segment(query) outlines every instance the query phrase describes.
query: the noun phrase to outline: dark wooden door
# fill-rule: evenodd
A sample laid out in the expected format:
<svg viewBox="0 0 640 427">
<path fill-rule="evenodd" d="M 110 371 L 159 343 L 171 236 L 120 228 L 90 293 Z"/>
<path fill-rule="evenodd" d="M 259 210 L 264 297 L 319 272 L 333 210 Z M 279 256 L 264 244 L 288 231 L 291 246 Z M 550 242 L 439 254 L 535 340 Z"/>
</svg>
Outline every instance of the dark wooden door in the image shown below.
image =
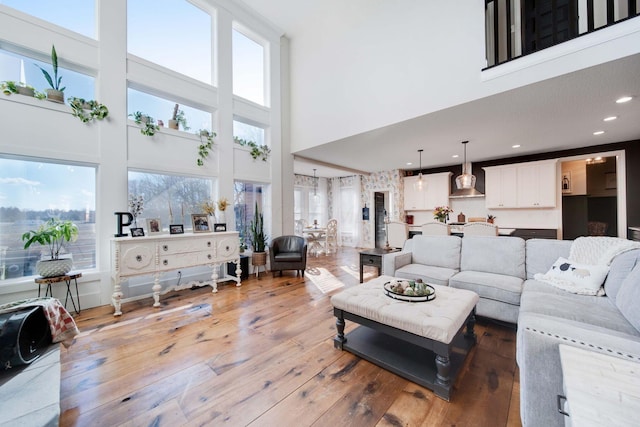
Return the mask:
<svg viewBox="0 0 640 427">
<path fill-rule="evenodd" d="M 384 193 L 380 192 L 374 192 L 374 210 L 375 232 L 375 247 L 379 248 L 383 248 L 386 244 L 385 225 L 384 221 L 385 205 L 385 200 Z"/>
<path fill-rule="evenodd" d="M 577 0 L 525 0 L 523 10 L 523 28 L 524 52 L 525 54 L 537 51 L 571 39 L 577 36 L 578 28 Z"/>
</svg>

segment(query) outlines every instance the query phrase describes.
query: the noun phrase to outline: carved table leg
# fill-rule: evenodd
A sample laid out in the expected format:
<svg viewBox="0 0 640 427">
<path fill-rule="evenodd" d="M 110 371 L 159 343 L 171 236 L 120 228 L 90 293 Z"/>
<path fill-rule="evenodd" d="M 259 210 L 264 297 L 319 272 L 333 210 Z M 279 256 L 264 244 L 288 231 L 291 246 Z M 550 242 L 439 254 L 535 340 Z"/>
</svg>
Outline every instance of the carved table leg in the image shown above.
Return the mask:
<svg viewBox="0 0 640 427">
<path fill-rule="evenodd" d="M 116 278 L 114 286 L 114 291 L 112 295 L 112 303 L 115 309 L 114 314 L 114 316 L 118 316 L 122 315 L 121 306 L 121 301 L 123 294 L 121 291 L 121 287 L 119 278 Z"/>
<path fill-rule="evenodd" d="M 475 313 L 475 307 L 474 309 L 469 316 L 466 327 L 465 338 L 473 340 L 473 343 L 476 343 L 477 337 L 475 333 L 474 328 L 476 322 Z"/>
<path fill-rule="evenodd" d="M 218 291 L 217 287 L 218 271 L 220 267 L 220 264 L 213 264 L 212 267 L 212 275 L 211 277 L 212 281 L 211 285 L 213 289 L 211 293 L 217 293 Z"/>
<path fill-rule="evenodd" d="M 160 307 L 160 292 L 162 288 L 159 278 L 160 277 L 160 273 L 156 272 L 154 275 L 154 285 L 152 286 L 154 302 L 153 307 Z"/>
<path fill-rule="evenodd" d="M 235 265 L 236 263 L 236 268 L 235 272 L 237 280 L 236 282 L 236 286 L 239 287 L 241 286 L 241 276 L 242 272 L 240 259 L 236 259 L 238 260 L 234 260 Z"/>
<path fill-rule="evenodd" d="M 342 350 L 345 342 L 347 341 L 344 334 L 345 322 L 342 313 L 336 316 L 336 324 L 337 334 L 334 340 L 334 348 Z"/>
<path fill-rule="evenodd" d="M 450 384 L 450 370 L 451 366 L 449 357 L 437 354 L 435 359 L 436 367 L 437 368 L 436 381 L 437 383 L 448 387 Z"/>
</svg>

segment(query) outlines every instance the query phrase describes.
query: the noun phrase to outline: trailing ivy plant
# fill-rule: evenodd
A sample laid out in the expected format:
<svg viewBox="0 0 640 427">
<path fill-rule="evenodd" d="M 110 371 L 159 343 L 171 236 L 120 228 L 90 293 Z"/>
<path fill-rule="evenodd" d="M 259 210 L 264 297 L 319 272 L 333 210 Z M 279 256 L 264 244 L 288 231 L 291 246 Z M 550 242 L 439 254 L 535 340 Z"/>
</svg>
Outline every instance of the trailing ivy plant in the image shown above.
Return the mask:
<svg viewBox="0 0 640 427">
<path fill-rule="evenodd" d="M 271 153 L 271 149 L 266 145 L 259 145 L 255 142 L 250 140 L 245 140 L 241 138 L 234 137 L 234 142 L 241 146 L 245 146 L 250 148 L 250 153 L 251 157 L 255 160 L 260 156 L 261 160 L 266 162 L 270 153 Z"/>
<path fill-rule="evenodd" d="M 108 116 L 109 112 L 106 106 L 94 100 L 86 101 L 84 99 L 73 97 L 69 99 L 69 103 L 72 109 L 73 116 L 79 118 L 84 124 L 93 120 L 102 120 Z"/>
<path fill-rule="evenodd" d="M 206 159 L 209 155 L 214 143 L 214 137 L 218 135 L 214 132 L 205 129 L 200 129 L 198 133 L 201 142 L 198 148 L 198 153 L 197 166 L 203 166 Z"/>
<path fill-rule="evenodd" d="M 0 82 L 0 91 L 4 94 L 8 96 L 12 94 L 18 94 L 17 83 L 13 81 L 2 81 L 4 82 Z"/>
<path fill-rule="evenodd" d="M 129 117 L 133 117 L 135 123 L 142 126 L 140 130 L 141 134 L 148 136 L 152 136 L 156 134 L 154 133 L 159 130 L 159 126 L 156 123 L 154 118 L 139 111 L 134 112 L 136 113 L 129 114 Z"/>
</svg>

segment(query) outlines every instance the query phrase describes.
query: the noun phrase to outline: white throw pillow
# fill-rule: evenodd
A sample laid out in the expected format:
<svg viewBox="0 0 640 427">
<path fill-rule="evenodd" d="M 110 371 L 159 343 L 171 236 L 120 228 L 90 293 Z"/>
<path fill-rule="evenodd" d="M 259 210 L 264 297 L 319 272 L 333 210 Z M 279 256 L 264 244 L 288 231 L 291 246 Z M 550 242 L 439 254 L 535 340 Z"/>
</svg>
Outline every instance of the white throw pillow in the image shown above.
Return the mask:
<svg viewBox="0 0 640 427">
<path fill-rule="evenodd" d="M 589 295 L 604 295 L 602 286 L 610 268 L 605 265 L 590 265 L 577 263 L 562 257 L 560 257 L 552 266 L 548 272 L 544 275 L 536 274 L 534 278 L 564 290 L 578 294 Z"/>
</svg>

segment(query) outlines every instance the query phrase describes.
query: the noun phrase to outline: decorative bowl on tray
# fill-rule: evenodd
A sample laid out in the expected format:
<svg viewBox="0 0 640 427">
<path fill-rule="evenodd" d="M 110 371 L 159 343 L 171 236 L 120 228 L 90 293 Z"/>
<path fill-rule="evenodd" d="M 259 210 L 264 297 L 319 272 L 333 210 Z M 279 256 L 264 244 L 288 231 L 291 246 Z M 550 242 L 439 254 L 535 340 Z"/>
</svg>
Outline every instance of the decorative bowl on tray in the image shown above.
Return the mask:
<svg viewBox="0 0 640 427">
<path fill-rule="evenodd" d="M 420 302 L 435 300 L 435 288 L 432 286 L 423 282 L 419 279 L 415 281 L 411 280 L 394 279 L 393 281 L 387 282 L 383 285 L 385 295 L 398 300 L 413 302 Z"/>
</svg>

